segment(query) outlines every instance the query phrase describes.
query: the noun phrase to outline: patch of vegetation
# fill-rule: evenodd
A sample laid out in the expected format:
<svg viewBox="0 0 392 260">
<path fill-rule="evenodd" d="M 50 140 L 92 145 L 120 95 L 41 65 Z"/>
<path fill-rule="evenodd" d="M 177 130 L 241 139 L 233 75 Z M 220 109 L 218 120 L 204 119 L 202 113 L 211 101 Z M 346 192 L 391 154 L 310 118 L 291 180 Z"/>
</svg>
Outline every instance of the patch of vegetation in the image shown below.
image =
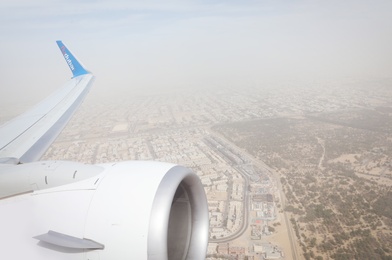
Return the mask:
<svg viewBox="0 0 392 260">
<path fill-rule="evenodd" d="M 392 193 L 372 180 L 359 178 L 357 173 L 367 174 L 375 168 L 391 170 L 392 144 L 390 134 L 392 127 L 392 116 L 388 109 L 355 111 L 315 116 L 306 119 L 277 118 L 241 123 L 236 123 L 218 126 L 213 129 L 276 169 L 281 173 L 281 181 L 288 203 L 284 210 L 291 212 L 296 217 L 291 219 L 296 236 L 301 242 L 305 257 L 314 259 L 319 255 L 325 254 L 334 259 L 391 259 L 392 255 L 390 248 L 392 244 L 389 233 L 383 234 L 385 226 L 392 227 Z M 318 233 L 322 239 L 311 239 L 308 234 Z M 364 123 L 367 119 L 375 117 L 370 127 Z M 375 235 L 380 233 L 384 236 Z"/>
</svg>

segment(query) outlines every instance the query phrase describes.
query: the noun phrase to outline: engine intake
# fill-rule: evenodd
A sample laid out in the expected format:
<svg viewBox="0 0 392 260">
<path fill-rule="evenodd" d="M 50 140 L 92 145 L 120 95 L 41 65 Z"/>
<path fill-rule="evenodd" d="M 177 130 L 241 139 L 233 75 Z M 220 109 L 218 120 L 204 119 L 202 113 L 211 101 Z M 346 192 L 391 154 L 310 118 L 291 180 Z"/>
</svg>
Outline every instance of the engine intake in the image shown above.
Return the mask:
<svg viewBox="0 0 392 260">
<path fill-rule="evenodd" d="M 207 249 L 209 225 L 208 218 L 208 206 L 203 186 L 198 176 L 190 170 L 184 167 L 167 163 L 134 161 L 120 163 L 113 165 L 100 165 L 105 168 L 103 175 L 100 179 L 89 210 L 85 232 L 85 237 L 105 245 L 105 249 L 99 252 L 101 259 L 113 259 L 186 260 L 197 260 L 205 259 Z"/>
<path fill-rule="evenodd" d="M 0 214 L 3 220 L 0 224 L 0 228 L 5 235 L 0 237 L 1 244 L 17 244 L 24 250 L 14 250 L 14 247 L 4 247 L 2 253 L 8 259 L 40 259 L 45 260 L 58 259 L 109 260 L 113 259 L 162 260 L 200 260 L 205 259 L 208 241 L 208 208 L 204 189 L 197 175 L 187 168 L 173 164 L 147 161 L 129 161 L 120 163 L 97 165 L 83 165 L 71 162 L 49 162 L 20 165 L 10 165 L 16 179 L 24 178 L 26 185 L 21 187 L 28 190 L 33 183 L 37 188 L 28 193 L 4 198 L 0 200 Z M 21 190 L 10 190 L 11 194 Z M 18 176 L 18 172 L 28 172 Z"/>
<path fill-rule="evenodd" d="M 169 260 L 196 259 L 202 259 L 205 257 L 206 247 L 208 240 L 208 209 L 206 214 L 207 205 L 203 187 L 201 185 L 199 178 L 189 170 L 183 167 L 176 166 L 169 170 L 162 180 L 156 193 L 151 214 L 148 241 L 148 245 L 149 259 L 162 259 L 162 256 L 167 255 Z"/>
</svg>

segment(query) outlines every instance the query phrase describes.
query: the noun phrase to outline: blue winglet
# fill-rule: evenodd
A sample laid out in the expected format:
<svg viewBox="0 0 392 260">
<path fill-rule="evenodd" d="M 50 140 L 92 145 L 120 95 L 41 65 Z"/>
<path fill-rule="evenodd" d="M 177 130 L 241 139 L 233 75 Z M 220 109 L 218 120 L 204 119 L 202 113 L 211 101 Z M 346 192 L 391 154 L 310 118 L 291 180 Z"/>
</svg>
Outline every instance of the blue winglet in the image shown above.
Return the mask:
<svg viewBox="0 0 392 260">
<path fill-rule="evenodd" d="M 56 42 L 60 49 L 67 63 L 73 74 L 73 77 L 75 77 L 89 73 L 80 63 L 69 50 L 62 42 L 63 41 L 56 41 Z"/>
</svg>

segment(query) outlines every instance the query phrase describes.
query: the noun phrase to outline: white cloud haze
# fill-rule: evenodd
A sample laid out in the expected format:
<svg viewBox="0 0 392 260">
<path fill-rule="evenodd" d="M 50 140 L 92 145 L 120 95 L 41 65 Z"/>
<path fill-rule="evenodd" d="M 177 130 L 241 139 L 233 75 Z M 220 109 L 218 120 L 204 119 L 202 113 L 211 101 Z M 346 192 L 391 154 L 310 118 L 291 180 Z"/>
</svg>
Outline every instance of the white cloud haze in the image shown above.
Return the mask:
<svg viewBox="0 0 392 260">
<path fill-rule="evenodd" d="M 41 98 L 63 83 L 70 74 L 56 46 L 55 40 L 62 39 L 69 47 L 97 77 L 95 88 L 99 91 L 129 88 L 130 92 L 151 87 L 163 90 L 173 87 L 240 87 L 244 85 L 257 85 L 270 78 L 282 79 L 293 78 L 306 79 L 352 77 L 390 77 L 392 66 L 392 15 L 392 2 L 388 0 L 332 1 L 150 1 L 58 1 L 41 0 L 37 1 L 3 1 L 0 10 L 0 25 L 2 58 L 0 62 L 1 70 L 1 101 L 3 105 L 19 100 L 28 104 Z"/>
</svg>

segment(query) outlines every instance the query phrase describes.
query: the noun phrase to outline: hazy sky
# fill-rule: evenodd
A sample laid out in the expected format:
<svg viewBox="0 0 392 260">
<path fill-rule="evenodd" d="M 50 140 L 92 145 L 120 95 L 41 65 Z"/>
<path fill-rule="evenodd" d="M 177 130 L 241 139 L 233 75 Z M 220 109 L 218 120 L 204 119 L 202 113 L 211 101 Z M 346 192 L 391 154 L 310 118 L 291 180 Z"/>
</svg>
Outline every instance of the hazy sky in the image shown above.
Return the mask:
<svg viewBox="0 0 392 260">
<path fill-rule="evenodd" d="M 28 98 L 45 96 L 71 76 L 55 42 L 60 38 L 97 77 L 94 87 L 99 91 L 106 89 L 114 92 L 118 88 L 129 88 L 130 92 L 153 87 L 163 89 L 173 87 L 197 87 L 258 85 L 268 78 L 296 78 L 390 77 L 392 70 L 392 0 L 333 0 L 247 1 L 135 1 L 123 0 L 105 1 L 83 0 L 3 0 L 0 5 L 1 69 L 0 75 L 1 101 L 3 105 L 18 99 L 28 103 Z"/>
</svg>

